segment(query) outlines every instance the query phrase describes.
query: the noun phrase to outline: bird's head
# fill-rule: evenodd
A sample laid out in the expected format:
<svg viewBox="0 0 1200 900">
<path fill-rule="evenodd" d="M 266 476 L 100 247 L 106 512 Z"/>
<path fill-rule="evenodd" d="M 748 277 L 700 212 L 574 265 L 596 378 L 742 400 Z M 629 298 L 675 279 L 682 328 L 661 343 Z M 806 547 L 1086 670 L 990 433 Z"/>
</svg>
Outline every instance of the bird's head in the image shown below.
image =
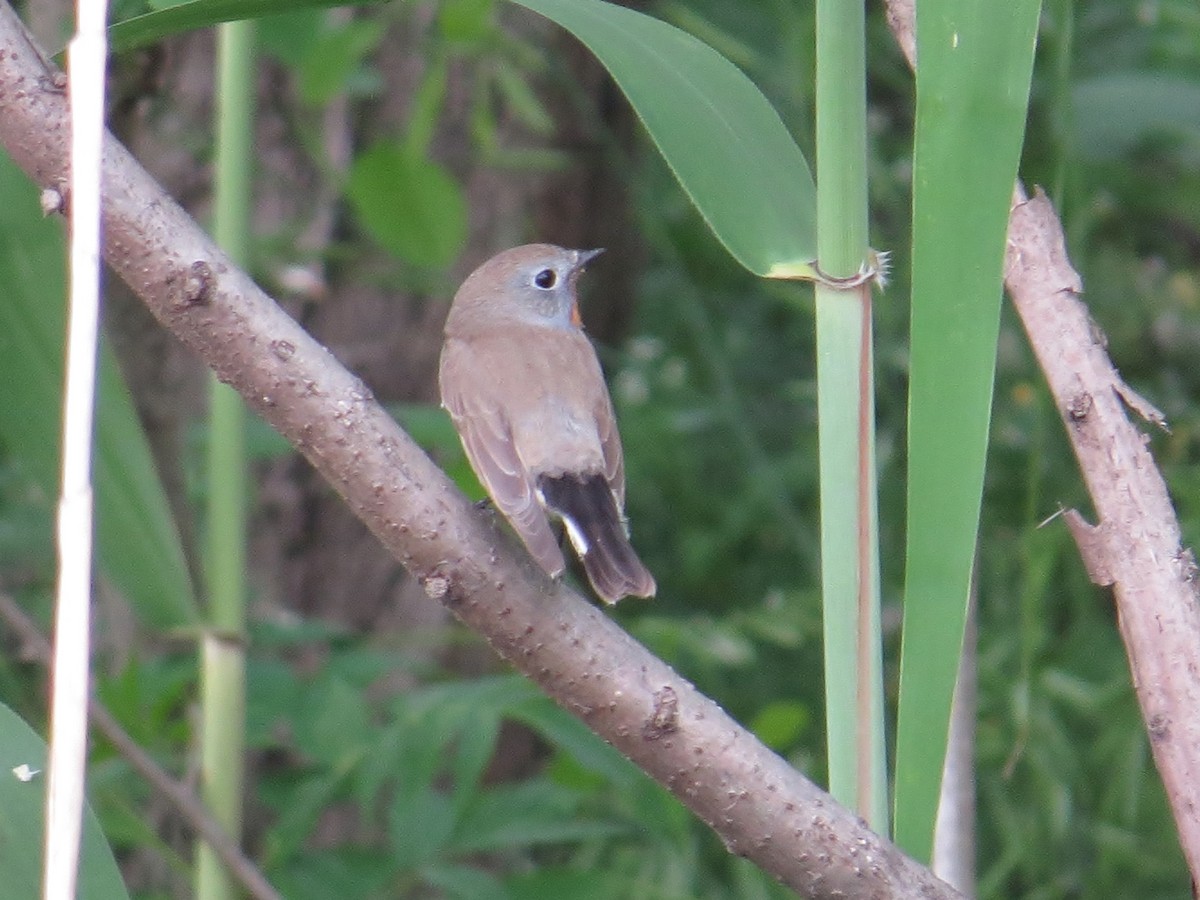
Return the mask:
<svg viewBox="0 0 1200 900">
<path fill-rule="evenodd" d="M 577 280 L 586 264 L 603 250 L 573 250 L 547 244 L 530 244 L 503 251 L 485 262 L 468 277 L 456 295 L 447 326 L 449 332 L 458 324 L 503 321 L 565 328 L 580 327 L 577 299 Z"/>
</svg>

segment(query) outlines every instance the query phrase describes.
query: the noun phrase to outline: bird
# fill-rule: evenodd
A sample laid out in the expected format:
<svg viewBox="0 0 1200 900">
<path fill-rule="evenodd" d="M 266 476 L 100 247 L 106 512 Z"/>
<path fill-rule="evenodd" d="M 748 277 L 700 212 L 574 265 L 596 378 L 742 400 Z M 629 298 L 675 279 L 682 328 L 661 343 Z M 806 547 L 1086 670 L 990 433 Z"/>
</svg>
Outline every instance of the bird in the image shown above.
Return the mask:
<svg viewBox="0 0 1200 900">
<path fill-rule="evenodd" d="M 502 251 L 475 269 L 457 291 L 448 314 L 439 366 L 441 404 L 449 413 L 474 472 L 538 565 L 555 580 L 562 576 L 567 564 L 552 522 L 560 520 L 596 594 L 609 605 L 627 596 L 650 597 L 656 593 L 655 579 L 633 549 L 624 512 L 625 480 L 622 448 L 613 407 L 595 349 L 583 330 L 577 302 L 577 283 L 582 270 L 603 250 L 572 250 L 549 244 L 530 244 Z"/>
</svg>

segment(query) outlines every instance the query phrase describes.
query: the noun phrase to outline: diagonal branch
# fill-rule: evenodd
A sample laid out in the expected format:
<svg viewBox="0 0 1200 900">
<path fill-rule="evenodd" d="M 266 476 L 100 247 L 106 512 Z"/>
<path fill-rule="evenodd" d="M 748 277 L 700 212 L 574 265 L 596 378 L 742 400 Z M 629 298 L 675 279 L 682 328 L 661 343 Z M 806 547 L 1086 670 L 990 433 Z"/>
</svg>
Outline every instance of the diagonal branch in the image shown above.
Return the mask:
<svg viewBox="0 0 1200 900">
<path fill-rule="evenodd" d="M 480 514 L 372 399 L 370 391 L 288 317 L 233 264 L 115 140 L 106 143 L 103 179 L 106 260 L 163 322 L 308 458 L 395 556 L 445 605 L 540 687 L 669 789 L 718 832 L 730 851 L 748 858 L 811 899 L 856 896 L 946 898 L 960 896 L 871 830 L 757 740 L 578 594 L 548 580 Z M 60 77 L 37 50 L 10 6 L 0 2 L 0 142 L 37 185 L 55 190 L 65 171 L 67 124 Z"/>
<path fill-rule="evenodd" d="M 1058 407 L 1100 521 L 1092 527 L 1074 510 L 1065 516 L 1090 577 L 1098 584 L 1113 586 L 1119 625 L 1155 761 L 1166 790 L 1194 884 L 1200 881 L 1200 597 L 1197 592 L 1198 569 L 1192 551 L 1182 546 L 1180 528 L 1164 481 L 1147 448 L 1147 437 L 1128 420 L 1126 407 L 1153 424 L 1163 426 L 1162 415 L 1125 385 L 1107 354 L 1102 337 L 1081 300 L 1082 281 L 1067 257 L 1064 232 L 1050 201 L 1039 190 L 1031 200 L 1018 183 L 1010 215 L 1004 274 L 1005 283 Z M 914 0 L 888 0 L 888 22 L 911 66 L 915 65 Z"/>
<path fill-rule="evenodd" d="M 1200 606 L 1197 602 L 1197 566 L 1191 550 L 1182 547 L 1180 528 L 1164 481 L 1147 447 L 1147 437 L 1127 417 L 1126 406 L 1154 421 L 1160 417 L 1143 401 L 1135 401 L 1108 357 L 1101 336 L 1079 296 L 1082 284 L 1066 255 L 1061 225 L 1049 200 L 1039 191 L 1029 200 L 1018 185 L 1010 221 L 1004 280 L 1058 406 L 1100 522 L 1093 527 L 1072 509 L 1066 518 L 1092 581 L 1113 587 L 1118 623 L 1155 760 L 1173 812 L 1185 856 L 1194 880 L 1200 875 Z"/>
</svg>

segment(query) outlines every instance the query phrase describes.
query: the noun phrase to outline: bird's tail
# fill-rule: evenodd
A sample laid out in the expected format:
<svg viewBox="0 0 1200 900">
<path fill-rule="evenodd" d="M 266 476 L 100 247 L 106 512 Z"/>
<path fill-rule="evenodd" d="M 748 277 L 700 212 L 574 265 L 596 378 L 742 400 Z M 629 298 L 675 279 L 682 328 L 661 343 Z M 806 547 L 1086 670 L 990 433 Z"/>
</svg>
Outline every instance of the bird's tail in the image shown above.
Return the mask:
<svg viewBox="0 0 1200 900">
<path fill-rule="evenodd" d="M 538 479 L 538 489 L 547 508 L 563 520 L 569 537 L 597 594 L 608 603 L 614 603 L 626 596 L 652 597 L 656 592 L 655 579 L 637 556 L 630 543 L 624 520 L 612 491 L 601 473 L 583 475 L 567 473 L 559 476 L 543 476 Z"/>
</svg>

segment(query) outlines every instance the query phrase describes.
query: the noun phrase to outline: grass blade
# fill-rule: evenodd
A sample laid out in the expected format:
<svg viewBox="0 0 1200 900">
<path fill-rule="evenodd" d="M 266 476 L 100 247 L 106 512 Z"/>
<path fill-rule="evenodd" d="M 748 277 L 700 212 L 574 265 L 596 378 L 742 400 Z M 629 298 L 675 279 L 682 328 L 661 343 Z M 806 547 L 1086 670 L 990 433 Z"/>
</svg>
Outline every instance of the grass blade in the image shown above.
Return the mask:
<svg viewBox="0 0 1200 900">
<path fill-rule="evenodd" d="M 62 395 L 65 277 L 62 223 L 41 217 L 36 190 L 5 154 L 0 153 L 0 194 L 6 201 L 0 208 L 0 278 L 6 286 L 5 302 L 0 303 L 0 379 L 7 387 L 0 408 L 0 435 L 9 451 L 48 498 L 56 493 L 59 435 L 56 417 L 47 411 L 57 409 Z M 101 347 L 95 469 L 98 556 L 101 570 L 129 600 L 141 622 L 160 628 L 183 627 L 196 622 L 198 615 L 180 541 L 139 422 L 113 357 Z"/>
<path fill-rule="evenodd" d="M 982 0 L 922 0 L 918 20 L 917 118 L 915 148 L 907 556 L 895 782 L 895 838 L 916 859 L 928 862 L 974 557 L 989 426 L 1007 217 L 1022 142 L 1040 3 L 1036 0 L 997 4 Z"/>
</svg>

